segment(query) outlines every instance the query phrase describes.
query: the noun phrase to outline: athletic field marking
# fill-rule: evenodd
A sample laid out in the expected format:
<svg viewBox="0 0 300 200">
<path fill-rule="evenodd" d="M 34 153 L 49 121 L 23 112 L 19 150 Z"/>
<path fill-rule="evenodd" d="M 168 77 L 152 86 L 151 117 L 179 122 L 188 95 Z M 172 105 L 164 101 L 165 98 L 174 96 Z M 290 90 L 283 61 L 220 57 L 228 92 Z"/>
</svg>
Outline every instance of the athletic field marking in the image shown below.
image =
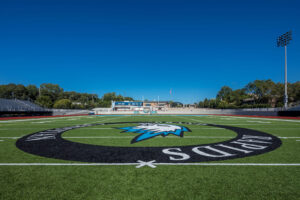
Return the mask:
<svg viewBox="0 0 300 200">
<path fill-rule="evenodd" d="M 234 124 L 222 123 L 222 125 L 241 125 L 254 126 L 264 125 L 268 125 L 272 126 L 275 124 Z M 213 124 L 218 124 L 216 123 L 215 123 Z"/>
<path fill-rule="evenodd" d="M 94 129 L 96 130 L 100 130 L 105 129 L 103 130 L 110 129 L 116 129 L 114 128 L 83 128 L 86 129 L 90 129 L 88 130 L 92 129 L 90 130 Z"/>
<path fill-rule="evenodd" d="M 73 136 L 75 137 L 62 137 L 65 138 L 93 138 L 110 139 L 117 139 L 128 138 L 132 138 L 132 136 L 94 136 L 88 137 L 90 136 L 83 137 L 77 136 L 79 137 Z M 232 137 L 228 137 L 230 136 L 225 137 L 223 136 L 217 137 L 219 136 L 187 136 L 180 138 L 173 136 L 169 136 L 169 138 L 180 139 L 198 138 L 204 138 L 202 139 L 211 138 L 234 138 Z M 158 137 L 158 139 L 164 139 L 164 137 Z"/>
<path fill-rule="evenodd" d="M 299 123 L 300 123 L 300 120 L 294 120 L 282 119 L 266 118 L 261 118 L 249 117 L 245 117 L 229 116 L 225 116 L 229 118 L 243 119 L 247 120 L 247 119 L 262 120 L 278 121 L 294 122 Z M 224 116 L 217 116 L 216 115 L 217 119 L 222 119 L 222 120 L 225 118 L 221 118 Z M 215 121 L 214 123 L 216 123 Z"/>
<path fill-rule="evenodd" d="M 259 126 L 257 127 L 255 128 L 259 129 L 299 129 L 300 131 L 300 127 L 289 127 L 283 128 L 282 126 L 277 128 L 272 128 L 271 126 L 275 126 L 271 124 L 221 124 L 224 125 L 237 126 L 237 125 L 254 126 Z M 41 129 L 41 127 L 25 128 L 21 127 L 23 128 L 0 128 L 0 132 L 2 130 L 21 130 L 19 129 L 26 130 L 24 129 L 28 130 Z M 113 128 L 90 128 L 86 127 L 88 128 L 83 128 L 86 129 L 115 129 Z M 224 129 L 222 128 L 191 128 L 194 129 Z M 268 127 L 260 127 L 260 126 L 264 126 L 266 125 L 270 125 L 270 128 Z M 39 124 L 42 125 L 47 125 L 45 124 Z M 102 122 L 100 121 L 99 121 L 97 122 Z"/>
<path fill-rule="evenodd" d="M 226 116 L 232 118 L 244 119 L 248 119 L 263 120 L 278 121 L 282 121 L 293 122 L 300 123 L 300 120 L 296 120 L 282 119 L 267 118 L 262 118 L 248 117 L 244 117 L 230 116 Z"/>
<path fill-rule="evenodd" d="M 71 137 L 62 137 L 65 138 L 92 138 L 90 139 L 96 138 L 111 139 L 128 138 L 132 138 L 132 136 L 73 136 L 75 137 L 69 136 Z M 224 136 L 185 136 L 179 139 L 192 138 L 232 138 L 234 137 Z M 300 137 L 296 137 L 290 136 L 292 137 L 279 136 L 275 136 L 282 139 L 296 139 L 300 138 Z M 18 136 L 16 137 L 0 137 L 0 139 L 18 139 L 24 136 Z M 169 136 L 168 138 L 179 138 L 175 136 Z M 162 137 L 161 137 L 162 139 L 164 138 Z"/>
<path fill-rule="evenodd" d="M 84 116 L 65 116 L 67 117 L 62 117 L 42 118 L 24 119 L 6 120 L 4 121 L 0 120 L 0 123 L 5 123 L 10 122 L 8 123 L 20 122 L 29 121 L 44 120 L 62 120 L 66 119 L 71 118 L 71 119 L 76 118 L 76 120 L 81 118 L 86 119 L 88 119 Z M 105 116 L 98 116 L 102 118 L 103 117 Z"/>
<path fill-rule="evenodd" d="M 105 129 L 117 129 L 115 128 L 83 128 L 86 129 L 93 129 L 97 130 L 100 129 L 98 130 Z M 195 129 L 224 129 L 222 128 L 192 128 Z M 0 128 L 0 130 L 1 130 L 1 129 Z"/>
<path fill-rule="evenodd" d="M 86 136 L 81 137 L 79 136 L 75 136 L 73 137 L 62 137 L 65 138 L 98 138 L 109 139 L 126 138 L 132 138 L 132 136 L 90 136 L 92 137 Z M 169 138 L 183 139 L 187 138 L 185 139 L 194 138 L 204 138 L 202 139 L 211 138 L 232 138 L 234 137 L 224 136 L 185 136 L 181 138 L 179 138 L 175 136 L 169 136 Z M 300 137 L 279 137 L 277 138 L 286 139 L 295 139 L 300 138 Z M 165 138 L 162 137 L 157 137 L 163 139 Z"/>
<path fill-rule="evenodd" d="M 105 119 L 98 121 L 94 121 L 91 123 L 101 123 L 108 120 L 113 120 L 117 119 L 124 118 L 123 116 L 121 117 L 113 118 Z"/>
<path fill-rule="evenodd" d="M 31 121 L 42 120 L 56 120 L 61 119 L 72 118 L 77 117 L 79 118 L 83 116 L 69 116 L 67 117 L 60 117 L 46 118 L 42 118 L 34 119 L 36 118 L 32 119 L 22 119 L 10 120 L 6 120 L 4 121 L 0 120 L 0 123 L 14 122 L 12 123 L 17 122 Z"/>
<path fill-rule="evenodd" d="M 37 118 L 31 119 L 22 119 L 10 120 L 6 120 L 4 121 L 0 120 L 0 123 L 5 123 L 10 122 L 10 123 L 26 121 L 43 120 L 57 120 L 69 118 L 82 118 L 87 119 L 87 117 L 83 116 L 69 116 L 65 117 L 59 117 L 47 118 L 43 118 L 35 119 Z M 265 120 L 278 121 L 282 121 L 293 122 L 300 123 L 300 120 L 296 120 L 280 119 L 264 118 L 246 117 L 228 116 L 226 116 L 226 118 L 230 118 L 245 119 Z M 96 116 L 99 117 L 111 117 L 112 115 L 108 116 Z M 225 116 L 216 116 L 214 117 L 219 118 L 223 119 L 221 118 Z M 132 116 L 137 117 L 133 115 L 125 115 L 122 117 L 128 116 Z M 176 117 L 180 117 L 178 116 L 173 116 Z M 195 117 L 199 117 L 197 116 L 192 116 Z M 90 117 L 93 118 L 95 117 Z"/>
<path fill-rule="evenodd" d="M 268 123 L 268 124 L 272 122 L 268 122 L 256 121 L 246 121 L 248 122 L 261 123 Z"/>
<path fill-rule="evenodd" d="M 41 122 L 32 122 L 30 123 L 34 124 L 41 123 L 39 124 L 45 123 L 49 123 L 54 121 L 43 121 Z"/>
<path fill-rule="evenodd" d="M 224 128 L 192 128 L 192 130 L 196 129 L 199 130 L 203 130 L 201 129 L 208 130 L 224 130 Z M 275 130 L 280 129 L 299 129 L 300 131 L 300 127 L 298 128 L 268 128 L 262 127 L 260 128 L 256 128 L 259 129 L 277 129 Z M 100 129 L 98 130 L 105 129 L 116 129 L 114 128 L 83 128 L 86 129 L 93 130 L 93 129 L 97 130 Z M 8 130 L 10 129 L 5 129 Z M 0 130 L 2 130 L 1 128 Z"/>
<path fill-rule="evenodd" d="M 140 168 L 146 166 L 148 166 L 152 168 L 156 168 L 155 164 L 154 166 L 155 162 L 154 164 L 155 160 L 150 161 L 146 162 L 140 160 L 136 161 L 139 163 L 136 167 L 136 168 Z"/>
<path fill-rule="evenodd" d="M 256 129 L 269 129 L 273 130 L 282 129 L 286 130 L 287 129 L 296 129 L 300 130 L 300 126 L 299 128 L 291 128 L 293 127 L 289 128 L 273 128 L 259 127 L 253 127 Z"/>
<path fill-rule="evenodd" d="M 203 122 L 204 121 L 198 120 L 191 118 L 179 117 L 186 120 L 191 120 L 199 122 Z"/>
<path fill-rule="evenodd" d="M 71 137 L 73 136 L 68 137 L 68 136 L 62 138 L 75 138 L 92 139 L 96 138 L 105 139 L 117 139 L 128 138 L 132 138 L 132 136 L 77 136 Z M 168 138 L 184 139 L 185 138 L 205 138 L 232 138 L 234 137 L 224 136 L 187 136 L 180 138 L 179 138 L 175 136 L 169 136 Z M 19 136 L 21 137 L 0 137 L 2 139 L 17 139 L 22 137 L 24 136 Z M 163 137 L 160 138 L 163 139 Z"/>
<path fill-rule="evenodd" d="M 144 166 L 155 167 L 157 167 L 154 165 L 162 165 L 171 166 L 175 165 L 192 166 L 279 166 L 300 166 L 300 163 L 155 163 L 155 161 L 149 161 L 147 162 L 138 160 L 137 163 L 0 163 L 0 166 L 115 166 L 126 166 L 135 165 L 139 168 Z"/>
<path fill-rule="evenodd" d="M 124 118 L 124 116 L 115 118 L 104 119 L 100 121 L 96 121 L 99 122 L 103 122 L 109 120 L 113 120 L 117 119 Z M 94 123 L 94 122 L 93 121 L 93 123 Z"/>
<path fill-rule="evenodd" d="M 3 142 L 5 140 L 0 140 L 0 142 Z"/>
</svg>

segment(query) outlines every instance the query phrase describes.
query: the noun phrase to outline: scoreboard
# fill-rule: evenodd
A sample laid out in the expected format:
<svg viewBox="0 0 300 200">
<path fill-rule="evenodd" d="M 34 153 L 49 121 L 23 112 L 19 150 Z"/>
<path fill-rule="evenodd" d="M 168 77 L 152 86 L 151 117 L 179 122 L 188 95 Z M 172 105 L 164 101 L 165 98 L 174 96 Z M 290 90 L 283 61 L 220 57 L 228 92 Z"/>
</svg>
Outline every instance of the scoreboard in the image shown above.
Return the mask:
<svg viewBox="0 0 300 200">
<path fill-rule="evenodd" d="M 143 106 L 143 102 L 125 102 L 119 101 L 121 102 L 115 102 L 115 106 Z"/>
</svg>

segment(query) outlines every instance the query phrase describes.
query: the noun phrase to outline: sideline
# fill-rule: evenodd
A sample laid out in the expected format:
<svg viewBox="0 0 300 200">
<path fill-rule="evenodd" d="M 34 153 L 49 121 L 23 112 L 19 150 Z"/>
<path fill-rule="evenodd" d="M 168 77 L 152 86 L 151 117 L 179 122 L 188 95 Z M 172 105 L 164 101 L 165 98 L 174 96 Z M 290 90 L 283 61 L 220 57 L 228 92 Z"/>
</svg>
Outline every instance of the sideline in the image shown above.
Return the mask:
<svg viewBox="0 0 300 200">
<path fill-rule="evenodd" d="M 270 118 L 263 116 L 237 116 L 231 115 L 233 116 L 229 115 L 224 115 L 227 117 L 231 118 L 244 119 L 248 119 L 263 120 L 277 121 L 292 122 L 300 123 L 300 118 L 279 118 L 279 117 L 277 118 L 273 117 L 275 118 Z"/>
<path fill-rule="evenodd" d="M 153 168 L 157 168 L 157 165 L 172 166 L 270 166 L 281 167 L 279 166 L 288 167 L 286 166 L 292 167 L 296 167 L 300 166 L 300 163 L 155 163 L 155 160 L 146 162 L 144 161 L 140 161 L 140 160 L 136 162 L 138 163 L 0 163 L 0 166 L 136 166 L 136 168 L 140 168 L 146 166 Z"/>
<path fill-rule="evenodd" d="M 134 136 L 73 136 L 75 137 L 69 136 L 71 137 L 61 137 L 66 139 L 69 138 L 88 138 L 93 139 L 93 138 L 110 139 L 118 139 L 127 138 L 131 138 Z M 226 136 L 185 136 L 179 139 L 199 138 L 201 138 L 205 139 L 210 138 L 232 138 L 234 137 Z M 279 136 L 273 135 L 275 136 L 282 139 L 296 139 L 300 138 L 300 137 L 290 136 L 291 137 Z M 15 136 L 17 137 L 0 137 L 0 139 L 18 139 L 24 136 Z M 170 136 L 167 138 L 180 138 L 177 136 Z M 162 136 L 161 139 L 164 139 Z M 27 135 L 23 135 L 25 136 Z"/>
<path fill-rule="evenodd" d="M 15 119 L 5 120 L 5 121 L 0 118 L 0 123 L 5 123 L 9 122 L 11 123 L 18 122 L 29 121 L 44 120 L 55 120 L 60 119 L 73 118 L 77 117 L 79 118 L 84 116 L 63 116 L 59 117 L 51 116 L 51 119 L 50 117 L 48 118 L 49 117 L 37 118 L 31 118 L 19 119 Z"/>
<path fill-rule="evenodd" d="M 59 115 L 43 116 L 31 116 L 15 117 L 0 117 L 0 121 L 3 120 L 11 120 L 26 119 L 32 119 L 47 118 L 51 118 L 66 117 L 70 117 L 74 116 L 72 117 L 81 116 L 91 116 L 87 114 L 75 114 L 73 115 Z"/>
</svg>

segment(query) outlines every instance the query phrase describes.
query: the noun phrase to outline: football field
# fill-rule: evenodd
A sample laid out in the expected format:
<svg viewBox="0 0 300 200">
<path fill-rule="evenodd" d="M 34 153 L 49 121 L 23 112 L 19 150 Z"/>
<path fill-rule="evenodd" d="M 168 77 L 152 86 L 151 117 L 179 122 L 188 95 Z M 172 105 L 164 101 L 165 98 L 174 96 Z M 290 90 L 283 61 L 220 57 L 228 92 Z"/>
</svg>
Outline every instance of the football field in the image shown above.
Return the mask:
<svg viewBox="0 0 300 200">
<path fill-rule="evenodd" d="M 281 199 L 300 199 L 300 120 L 286 119 L 228 116 L 200 115 L 150 115 L 146 116 L 130 115 L 120 115 L 94 116 L 76 116 L 11 120 L 0 120 L 0 199 L 81 199 L 186 199 Z"/>
</svg>

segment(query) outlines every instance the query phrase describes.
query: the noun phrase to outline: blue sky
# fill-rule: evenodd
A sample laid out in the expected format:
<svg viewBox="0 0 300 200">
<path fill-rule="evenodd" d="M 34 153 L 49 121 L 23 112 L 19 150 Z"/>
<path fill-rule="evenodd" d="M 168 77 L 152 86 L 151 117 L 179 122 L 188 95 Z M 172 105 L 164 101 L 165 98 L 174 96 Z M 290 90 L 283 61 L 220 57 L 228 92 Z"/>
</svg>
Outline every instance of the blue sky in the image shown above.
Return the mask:
<svg viewBox="0 0 300 200">
<path fill-rule="evenodd" d="M 107 92 L 114 92 L 139 99 L 145 98 L 151 100 L 155 99 L 180 101 L 184 103 L 192 103 L 207 98 L 214 98 L 219 89 L 225 85 L 229 86 L 235 89 L 244 87 L 248 82 L 258 79 L 271 79 L 277 82 L 284 82 L 284 48 L 276 48 L 276 37 L 290 30 L 293 30 L 293 39 L 288 47 L 288 81 L 293 82 L 300 80 L 300 33 L 300 1 L 255 0 L 231 1 L 190 1 L 186 0 L 178 1 L 149 0 L 127 1 L 93 1 L 59 0 L 17 1 L 0 1 L 0 84 L 14 83 L 39 85 L 43 83 L 57 83 L 67 91 L 96 93 L 100 96 Z M 172 87 L 172 96 L 169 95 Z"/>
</svg>

